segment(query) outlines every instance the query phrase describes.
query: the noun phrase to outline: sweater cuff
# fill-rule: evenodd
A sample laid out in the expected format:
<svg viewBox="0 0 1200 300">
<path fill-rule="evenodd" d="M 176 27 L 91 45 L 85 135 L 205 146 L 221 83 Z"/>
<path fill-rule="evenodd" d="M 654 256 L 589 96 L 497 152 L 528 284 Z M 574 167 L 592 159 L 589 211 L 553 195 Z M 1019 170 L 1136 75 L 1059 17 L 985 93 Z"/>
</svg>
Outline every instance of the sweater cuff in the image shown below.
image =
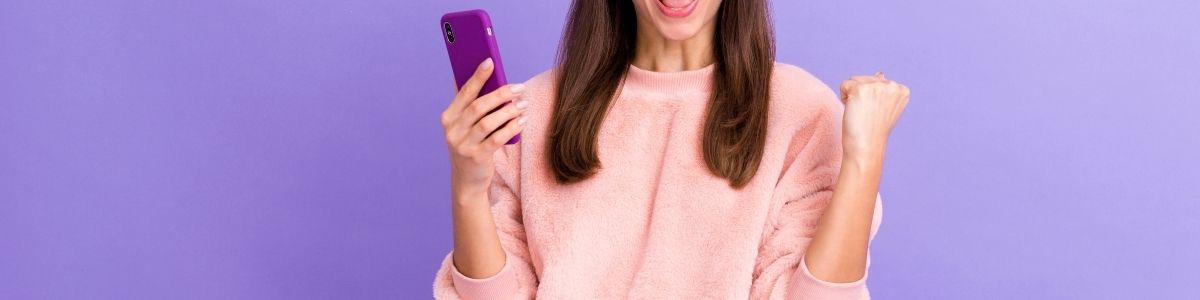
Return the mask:
<svg viewBox="0 0 1200 300">
<path fill-rule="evenodd" d="M 810 272 L 806 262 L 806 258 L 802 258 L 798 269 L 791 283 L 792 284 L 791 291 L 798 299 L 869 299 L 870 297 L 866 288 L 867 270 L 864 270 L 863 277 L 853 282 L 843 283 L 836 283 L 823 280 L 816 277 Z"/>
<path fill-rule="evenodd" d="M 479 279 L 470 278 L 462 274 L 451 261 L 452 278 L 456 292 L 458 293 L 460 298 L 467 300 L 495 299 L 510 299 L 518 292 L 519 288 L 516 275 L 511 269 L 509 261 L 510 254 L 506 252 L 505 264 L 499 272 L 487 278 Z"/>
</svg>

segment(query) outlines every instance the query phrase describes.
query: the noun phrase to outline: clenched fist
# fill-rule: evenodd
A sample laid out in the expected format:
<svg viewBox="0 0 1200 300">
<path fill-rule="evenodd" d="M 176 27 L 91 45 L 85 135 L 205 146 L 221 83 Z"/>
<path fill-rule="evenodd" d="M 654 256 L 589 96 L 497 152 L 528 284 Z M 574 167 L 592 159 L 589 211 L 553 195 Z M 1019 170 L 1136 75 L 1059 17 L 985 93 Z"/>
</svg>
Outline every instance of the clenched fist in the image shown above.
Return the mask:
<svg viewBox="0 0 1200 300">
<path fill-rule="evenodd" d="M 843 145 L 846 155 L 882 155 L 889 135 L 907 104 L 909 99 L 909 89 L 905 86 L 886 78 L 881 71 L 873 76 L 853 76 L 841 84 L 841 99 L 845 105 L 845 111 L 843 119 Z"/>
</svg>

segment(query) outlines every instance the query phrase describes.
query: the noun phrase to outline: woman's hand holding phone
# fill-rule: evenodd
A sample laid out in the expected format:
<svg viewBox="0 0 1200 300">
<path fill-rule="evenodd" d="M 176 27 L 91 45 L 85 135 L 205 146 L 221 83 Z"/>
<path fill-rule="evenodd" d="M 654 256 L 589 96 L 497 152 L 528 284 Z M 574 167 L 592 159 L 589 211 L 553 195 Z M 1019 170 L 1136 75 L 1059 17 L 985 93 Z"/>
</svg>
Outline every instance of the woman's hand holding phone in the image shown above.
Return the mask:
<svg viewBox="0 0 1200 300">
<path fill-rule="evenodd" d="M 476 97 L 484 84 L 492 74 L 495 68 L 492 59 L 488 58 L 481 63 L 470 78 L 457 93 L 452 101 L 440 117 L 449 150 L 452 170 L 452 190 L 455 194 L 454 200 L 486 199 L 487 190 L 490 185 L 494 170 L 494 152 L 503 147 L 505 143 L 521 132 L 527 119 L 524 113 L 528 107 L 527 100 L 516 100 L 524 90 L 523 84 L 510 84 L 482 96 Z M 464 195 L 484 195 L 484 197 L 460 197 Z M 514 105 L 504 105 L 515 100 Z"/>
</svg>

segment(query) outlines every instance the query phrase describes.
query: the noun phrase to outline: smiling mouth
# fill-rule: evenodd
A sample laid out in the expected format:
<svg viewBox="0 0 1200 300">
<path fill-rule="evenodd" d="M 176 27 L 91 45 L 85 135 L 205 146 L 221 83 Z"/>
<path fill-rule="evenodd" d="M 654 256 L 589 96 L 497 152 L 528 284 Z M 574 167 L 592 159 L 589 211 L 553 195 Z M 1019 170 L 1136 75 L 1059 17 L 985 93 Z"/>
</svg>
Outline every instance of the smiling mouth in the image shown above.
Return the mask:
<svg viewBox="0 0 1200 300">
<path fill-rule="evenodd" d="M 665 16 L 679 18 L 686 17 L 692 13 L 700 0 L 657 0 L 657 3 L 660 10 Z"/>
</svg>

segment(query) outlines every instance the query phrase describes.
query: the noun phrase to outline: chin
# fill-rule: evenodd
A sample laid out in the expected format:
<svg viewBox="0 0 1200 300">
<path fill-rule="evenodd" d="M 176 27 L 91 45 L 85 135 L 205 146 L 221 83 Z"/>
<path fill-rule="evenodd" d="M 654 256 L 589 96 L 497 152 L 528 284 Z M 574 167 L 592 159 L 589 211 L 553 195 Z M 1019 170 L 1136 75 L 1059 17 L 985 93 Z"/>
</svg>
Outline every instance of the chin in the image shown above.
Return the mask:
<svg viewBox="0 0 1200 300">
<path fill-rule="evenodd" d="M 709 23 L 714 21 L 718 9 L 720 5 L 721 0 L 633 0 L 640 18 L 644 18 L 652 24 L 663 37 L 670 40 L 681 41 L 693 38 Z"/>
<path fill-rule="evenodd" d="M 682 41 L 690 39 L 696 36 L 701 30 L 704 24 L 659 24 L 657 28 L 661 35 L 668 40 L 677 41 Z"/>
</svg>

